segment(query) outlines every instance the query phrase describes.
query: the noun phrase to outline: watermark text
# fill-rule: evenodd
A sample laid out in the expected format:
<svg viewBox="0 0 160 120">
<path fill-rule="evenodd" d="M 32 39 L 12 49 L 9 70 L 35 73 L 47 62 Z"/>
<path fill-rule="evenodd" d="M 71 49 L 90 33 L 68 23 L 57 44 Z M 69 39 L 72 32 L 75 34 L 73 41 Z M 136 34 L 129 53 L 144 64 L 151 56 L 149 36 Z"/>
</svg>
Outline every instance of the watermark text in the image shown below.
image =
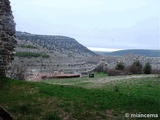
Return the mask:
<svg viewBox="0 0 160 120">
<path fill-rule="evenodd" d="M 129 118 L 158 118 L 160 116 L 157 114 L 147 114 L 143 113 L 145 114 L 141 113 L 133 113 L 135 114 L 129 113 L 125 113 L 125 117 L 127 118 L 131 117 Z"/>
</svg>

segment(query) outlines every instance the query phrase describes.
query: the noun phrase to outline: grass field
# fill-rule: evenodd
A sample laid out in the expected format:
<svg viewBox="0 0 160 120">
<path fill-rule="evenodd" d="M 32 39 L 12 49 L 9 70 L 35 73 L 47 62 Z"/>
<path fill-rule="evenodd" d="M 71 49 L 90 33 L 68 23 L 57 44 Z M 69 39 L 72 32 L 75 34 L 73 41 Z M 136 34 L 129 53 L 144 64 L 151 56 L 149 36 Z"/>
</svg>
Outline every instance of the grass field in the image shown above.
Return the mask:
<svg viewBox="0 0 160 120">
<path fill-rule="evenodd" d="M 84 81 L 89 81 L 89 78 L 64 79 L 59 81 L 59 83 L 74 83 L 78 82 L 78 84 L 66 85 L 55 85 L 58 80 L 51 80 L 54 84 L 50 84 L 42 82 L 33 82 L 13 80 L 8 78 L 4 78 L 0 80 L 0 104 L 9 111 L 15 120 L 59 120 L 63 119 L 70 120 L 107 120 L 114 120 L 112 119 L 119 120 L 125 119 L 125 113 L 135 113 L 156 114 L 160 113 L 160 78 L 156 77 L 140 77 L 127 79 L 123 79 L 119 77 L 115 80 L 103 83 L 103 79 L 107 77 L 102 74 L 97 74 L 95 78 L 92 79 L 92 81 L 96 81 L 96 79 L 102 80 L 103 86 L 94 87 L 86 88 L 94 82 L 85 82 L 79 83 L 79 82 Z M 47 80 L 44 82 L 52 82 Z M 120 80 L 117 79 L 120 78 Z"/>
<path fill-rule="evenodd" d="M 96 73 L 95 71 L 94 76 L 94 78 L 89 78 L 88 76 L 76 78 L 72 78 L 62 79 L 64 78 L 60 79 L 58 79 L 54 78 L 56 79 L 52 79 L 44 80 L 43 82 L 52 84 L 67 85 L 74 85 L 75 87 L 75 84 L 80 84 L 84 82 L 85 84 L 85 82 L 96 81 L 98 79 L 107 77 L 107 74 L 103 73 Z"/>
</svg>

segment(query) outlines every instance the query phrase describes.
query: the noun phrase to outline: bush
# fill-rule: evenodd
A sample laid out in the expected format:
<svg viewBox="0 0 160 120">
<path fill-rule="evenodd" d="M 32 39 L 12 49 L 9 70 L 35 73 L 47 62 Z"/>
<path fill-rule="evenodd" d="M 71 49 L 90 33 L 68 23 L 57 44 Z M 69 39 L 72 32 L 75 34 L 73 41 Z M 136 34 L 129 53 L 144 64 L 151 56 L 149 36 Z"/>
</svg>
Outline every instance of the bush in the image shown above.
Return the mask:
<svg viewBox="0 0 160 120">
<path fill-rule="evenodd" d="M 123 71 L 119 70 L 111 69 L 107 71 L 108 75 L 108 76 L 112 76 L 123 75 L 124 74 Z"/>
<path fill-rule="evenodd" d="M 152 69 L 150 64 L 151 63 L 147 62 L 144 67 L 143 70 L 144 74 L 151 74 L 151 69 Z"/>
<path fill-rule="evenodd" d="M 40 53 L 28 52 L 16 52 L 16 56 L 21 57 L 40 57 L 42 55 Z"/>
<path fill-rule="evenodd" d="M 140 62 L 138 61 L 134 62 L 130 67 L 130 72 L 133 74 L 141 74 L 142 72 L 142 66 Z"/>
<path fill-rule="evenodd" d="M 99 73 L 100 72 L 104 72 L 102 63 L 101 65 L 98 65 L 94 70 L 94 71 Z"/>
<path fill-rule="evenodd" d="M 160 69 L 152 69 L 151 74 L 160 74 Z"/>
<path fill-rule="evenodd" d="M 131 66 L 126 66 L 124 70 L 123 70 L 125 75 L 131 75 L 132 73 L 130 69 L 131 69 Z"/>
<path fill-rule="evenodd" d="M 125 67 L 123 62 L 118 62 L 115 68 L 117 70 L 124 70 Z"/>
<path fill-rule="evenodd" d="M 44 55 L 43 53 L 42 58 L 49 58 L 49 55 L 45 54 Z"/>
<path fill-rule="evenodd" d="M 94 70 L 94 72 L 98 72 L 98 73 L 102 72 L 106 73 L 107 69 L 107 67 L 103 64 L 99 64 Z"/>
</svg>

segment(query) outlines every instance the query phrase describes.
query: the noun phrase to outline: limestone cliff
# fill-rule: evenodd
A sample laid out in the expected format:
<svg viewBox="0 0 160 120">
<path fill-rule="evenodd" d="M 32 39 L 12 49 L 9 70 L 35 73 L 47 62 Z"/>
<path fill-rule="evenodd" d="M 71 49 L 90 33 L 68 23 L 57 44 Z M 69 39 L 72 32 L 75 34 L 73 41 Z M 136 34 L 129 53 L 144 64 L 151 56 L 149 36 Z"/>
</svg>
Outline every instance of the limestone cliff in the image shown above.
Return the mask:
<svg viewBox="0 0 160 120">
<path fill-rule="evenodd" d="M 6 76 L 6 72 L 9 68 L 9 65 L 10 63 L 13 59 L 13 54 L 14 56 L 13 52 L 15 47 L 16 42 L 15 38 L 14 34 L 15 36 L 15 24 L 11 9 L 10 2 L 9 0 L 0 0 L 0 77 L 5 76 Z"/>
</svg>

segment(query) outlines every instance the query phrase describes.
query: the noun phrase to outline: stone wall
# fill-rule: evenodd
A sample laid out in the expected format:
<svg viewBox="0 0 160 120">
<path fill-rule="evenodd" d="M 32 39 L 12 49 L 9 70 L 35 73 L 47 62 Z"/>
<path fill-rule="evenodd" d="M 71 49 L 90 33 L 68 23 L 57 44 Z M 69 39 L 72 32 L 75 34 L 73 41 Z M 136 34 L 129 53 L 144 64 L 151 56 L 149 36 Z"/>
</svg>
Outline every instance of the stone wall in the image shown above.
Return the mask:
<svg viewBox="0 0 160 120">
<path fill-rule="evenodd" d="M 15 34 L 16 30 L 15 32 L 15 24 L 11 9 L 10 2 L 9 0 L 0 0 L 0 77 L 5 76 L 6 76 L 6 71 L 9 69 L 9 65 L 13 59 L 14 52 L 15 44 L 16 46 Z"/>
</svg>

